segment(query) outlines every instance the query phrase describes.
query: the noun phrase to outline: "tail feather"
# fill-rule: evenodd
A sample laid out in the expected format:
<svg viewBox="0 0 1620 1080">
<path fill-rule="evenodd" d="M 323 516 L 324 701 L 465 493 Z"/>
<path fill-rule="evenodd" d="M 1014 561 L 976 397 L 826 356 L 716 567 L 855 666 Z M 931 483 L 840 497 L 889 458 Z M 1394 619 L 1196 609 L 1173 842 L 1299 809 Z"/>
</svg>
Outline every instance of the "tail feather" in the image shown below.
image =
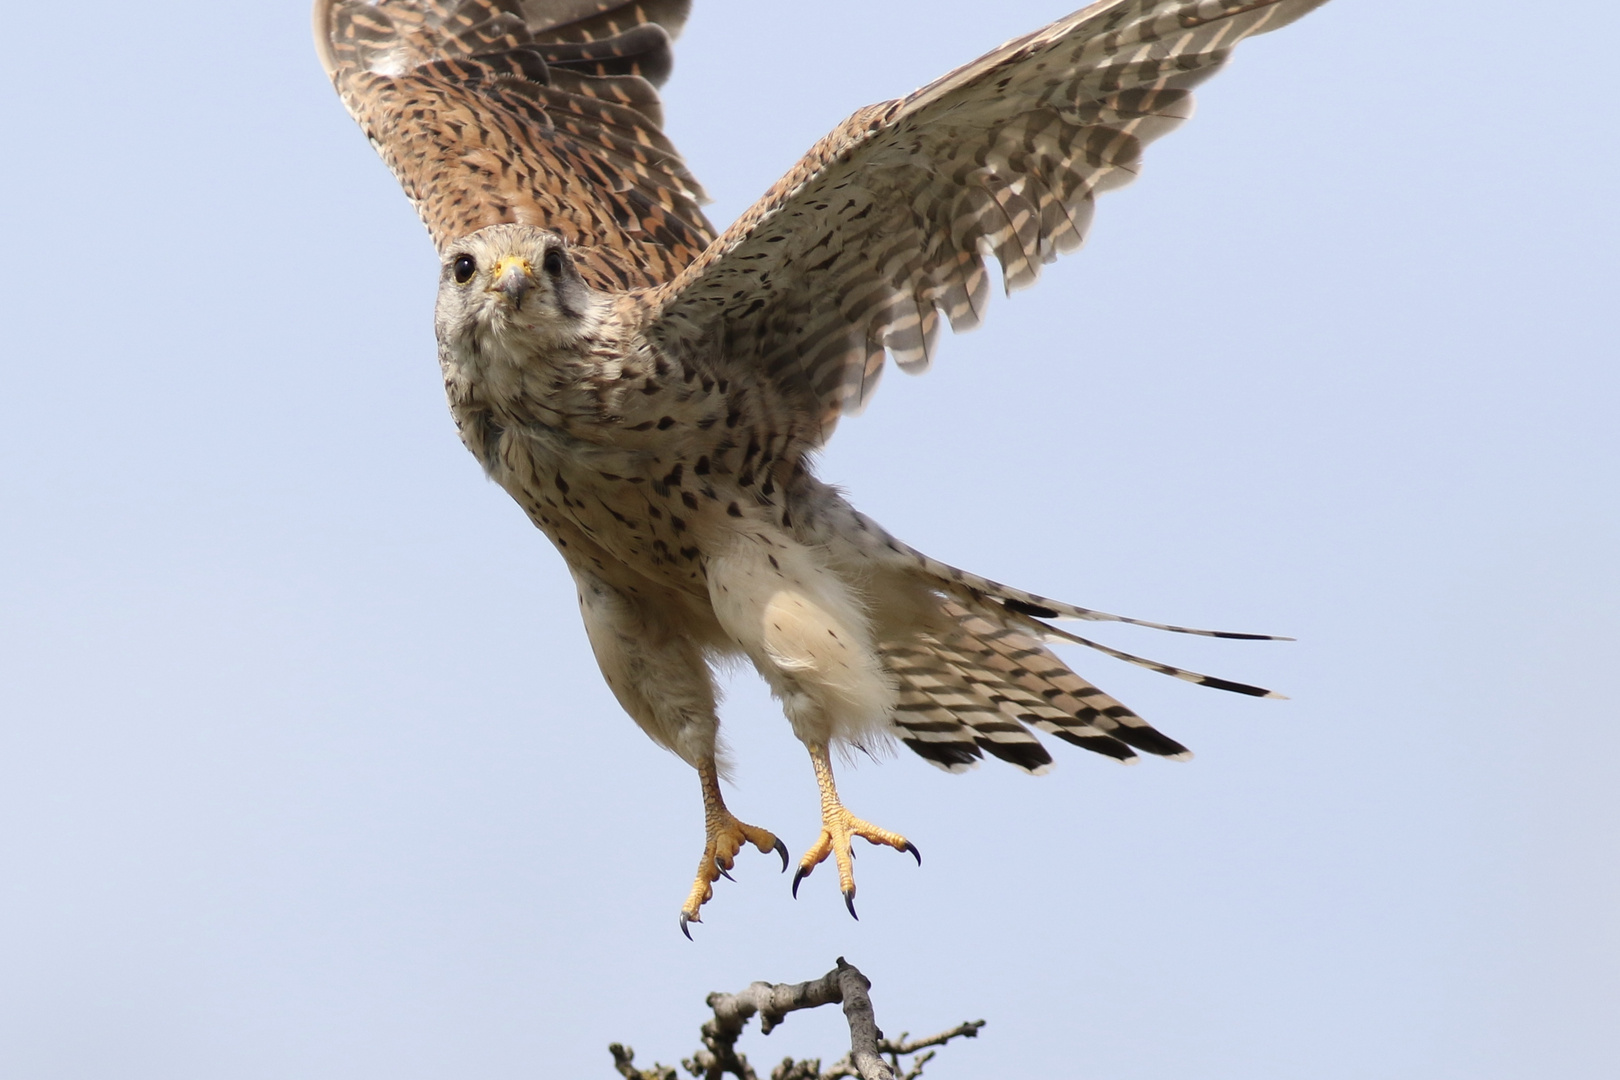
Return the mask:
<svg viewBox="0 0 1620 1080">
<path fill-rule="evenodd" d="M 1031 728 L 1096 753 L 1131 764 L 1140 752 L 1182 761 L 1193 756 L 1185 746 L 1157 730 L 1135 712 L 1076 673 L 1045 645 L 1057 641 L 1083 645 L 1125 662 L 1196 684 L 1258 697 L 1283 697 L 1275 692 L 1154 661 L 1085 638 L 1042 621 L 1045 617 L 1108 620 L 1203 636 L 1260 640 L 1287 640 L 1269 636 L 1198 630 L 1109 615 L 1019 591 L 933 560 L 889 537 L 868 520 L 865 526 L 887 548 L 922 570 L 933 616 L 887 619 L 878 643 L 886 665 L 900 684 L 899 706 L 892 721 L 903 743 L 930 762 L 953 773 L 974 767 L 986 752 L 1036 774 L 1048 770 L 1053 760 Z"/>
<path fill-rule="evenodd" d="M 1006 683 L 1036 694 L 1046 708 L 1026 718 L 1040 729 L 1095 750 L 1098 736 L 1156 755 L 1182 759 L 1192 756 L 1185 747 L 1157 731 L 1136 713 L 1077 674 L 1034 637 L 1017 627 L 947 601 L 945 610 L 960 620 L 963 631 L 980 643 L 982 667 L 998 672 Z"/>
<path fill-rule="evenodd" d="M 1049 753 L 974 673 L 958 650 L 930 635 L 918 635 L 906 643 L 890 642 L 879 646 L 887 666 L 900 682 L 900 702 L 892 721 L 903 742 L 921 756 L 948 771 L 962 771 L 973 766 L 985 752 L 1035 774 L 1046 771 L 1053 764 Z"/>
<path fill-rule="evenodd" d="M 1012 614 L 1034 619 L 1067 619 L 1114 622 L 1181 634 L 1238 640 L 1290 641 L 1294 639 L 1284 636 L 1200 629 L 1133 618 L 1083 607 L 1022 590 L 968 572 L 933 558 L 895 538 L 869 517 L 851 509 L 862 533 L 875 537 L 887 550 L 913 559 L 926 576 L 937 579 L 941 587 L 976 608 L 990 602 Z"/>
</svg>

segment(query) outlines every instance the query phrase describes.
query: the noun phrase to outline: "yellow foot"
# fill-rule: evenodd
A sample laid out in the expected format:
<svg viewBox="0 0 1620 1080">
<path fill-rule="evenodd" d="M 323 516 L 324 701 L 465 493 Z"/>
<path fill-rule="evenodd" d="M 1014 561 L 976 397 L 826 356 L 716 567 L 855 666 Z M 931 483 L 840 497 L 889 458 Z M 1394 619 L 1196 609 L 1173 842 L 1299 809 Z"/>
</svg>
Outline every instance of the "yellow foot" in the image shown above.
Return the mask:
<svg viewBox="0 0 1620 1080">
<path fill-rule="evenodd" d="M 832 853 L 838 870 L 841 890 L 851 917 L 858 919 L 853 902 L 856 890 L 853 873 L 851 839 L 856 836 L 912 854 L 920 867 L 921 859 L 919 850 L 901 835 L 880 828 L 853 815 L 839 801 L 833 781 L 830 763 L 825 747 L 811 746 L 810 750 L 822 796 L 822 830 L 817 840 L 801 859 L 792 884 L 795 899 L 800 882 Z"/>
<path fill-rule="evenodd" d="M 721 875 L 731 880 L 729 872 L 744 843 L 751 843 L 763 853 L 775 852 L 780 855 L 784 873 L 788 865 L 789 855 L 784 844 L 771 832 L 739 821 L 726 809 L 720 797 L 712 766 L 699 769 L 705 796 L 706 841 L 693 886 L 680 917 L 681 930 L 690 940 L 689 923 L 701 922 L 700 909 L 713 895 L 713 884 Z"/>
</svg>

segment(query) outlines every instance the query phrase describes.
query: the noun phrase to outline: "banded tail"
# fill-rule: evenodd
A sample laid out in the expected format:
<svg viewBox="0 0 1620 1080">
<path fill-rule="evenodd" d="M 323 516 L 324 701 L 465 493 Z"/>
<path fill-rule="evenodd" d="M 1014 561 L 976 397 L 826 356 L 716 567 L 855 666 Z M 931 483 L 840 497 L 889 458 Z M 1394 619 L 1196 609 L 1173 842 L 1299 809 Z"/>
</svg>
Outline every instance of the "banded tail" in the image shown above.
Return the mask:
<svg viewBox="0 0 1620 1080">
<path fill-rule="evenodd" d="M 911 623 L 881 633 L 877 647 L 900 685 L 899 705 L 892 721 L 902 742 L 931 763 L 954 773 L 970 768 L 986 753 L 1039 775 L 1054 761 L 1030 728 L 1126 763 L 1137 761 L 1137 751 L 1178 760 L 1192 757 L 1187 748 L 1157 730 L 1126 706 L 1077 674 L 1045 645 L 1056 640 L 1083 645 L 1120 660 L 1199 685 L 1257 697 L 1283 698 L 1276 692 L 1143 658 L 1102 644 L 1050 624 L 1050 618 L 1119 622 L 1177 633 L 1242 640 L 1292 640 L 1272 635 L 1204 630 L 1135 619 L 1068 604 L 979 577 L 933 559 L 891 538 L 868 519 L 867 526 L 925 577 L 936 598 L 939 618 L 926 625 Z"/>
</svg>

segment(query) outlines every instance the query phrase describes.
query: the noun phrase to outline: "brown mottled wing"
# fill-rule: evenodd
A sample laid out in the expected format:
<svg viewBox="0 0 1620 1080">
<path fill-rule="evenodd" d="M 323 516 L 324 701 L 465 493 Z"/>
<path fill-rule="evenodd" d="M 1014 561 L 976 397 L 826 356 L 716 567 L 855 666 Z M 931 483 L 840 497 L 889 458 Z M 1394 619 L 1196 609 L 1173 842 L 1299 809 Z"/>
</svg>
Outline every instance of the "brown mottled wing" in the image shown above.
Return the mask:
<svg viewBox="0 0 1620 1080">
<path fill-rule="evenodd" d="M 671 37 L 686 19 L 688 0 L 319 0 L 314 11 L 317 50 L 341 98 L 403 186 L 439 247 L 491 223 L 520 222 L 555 230 L 577 247 L 577 263 L 591 285 L 605 290 L 643 287 L 670 280 L 713 241 L 714 231 L 698 207 L 703 192 L 661 130 L 662 113 L 656 88 L 671 70 Z"/>
<path fill-rule="evenodd" d="M 656 291 L 654 334 L 665 342 L 720 341 L 727 365 L 763 372 L 825 438 L 841 412 L 855 412 L 873 391 L 889 352 L 903 370 L 920 371 L 929 365 L 942 313 L 956 331 L 978 324 L 990 292 L 983 254 L 997 258 L 1009 290 L 1033 283 L 1042 264 L 1082 244 L 1097 193 L 1135 178 L 1144 144 L 1178 125 L 1192 111 L 1190 88 L 1219 69 L 1238 40 L 1285 25 L 1325 0 L 1105 0 L 1013 42 L 902 99 L 860 110 L 826 138 L 679 277 Z"/>
</svg>

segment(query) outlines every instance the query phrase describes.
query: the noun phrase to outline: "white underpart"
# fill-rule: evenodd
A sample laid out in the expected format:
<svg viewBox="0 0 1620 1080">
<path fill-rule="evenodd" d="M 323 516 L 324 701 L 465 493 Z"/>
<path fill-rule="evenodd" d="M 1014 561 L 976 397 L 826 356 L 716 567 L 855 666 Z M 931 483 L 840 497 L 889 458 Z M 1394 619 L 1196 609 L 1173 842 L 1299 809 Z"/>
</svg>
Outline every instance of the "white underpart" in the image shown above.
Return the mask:
<svg viewBox="0 0 1620 1080">
<path fill-rule="evenodd" d="M 835 741 L 860 742 L 880 737 L 897 702 L 898 689 L 877 655 L 865 609 L 848 585 L 826 567 L 816 551 L 779 536 L 739 535 L 707 562 L 711 604 L 721 627 L 751 660 L 782 703 L 797 738 L 808 744 L 828 745 Z"/>
<path fill-rule="evenodd" d="M 701 649 L 689 634 L 651 608 L 627 602 L 624 596 L 579 567 L 571 567 L 579 592 L 580 605 L 587 635 L 604 677 L 621 706 L 652 739 L 695 767 L 714 757 L 724 773 L 723 747 L 719 745 L 715 693 Z"/>
</svg>

